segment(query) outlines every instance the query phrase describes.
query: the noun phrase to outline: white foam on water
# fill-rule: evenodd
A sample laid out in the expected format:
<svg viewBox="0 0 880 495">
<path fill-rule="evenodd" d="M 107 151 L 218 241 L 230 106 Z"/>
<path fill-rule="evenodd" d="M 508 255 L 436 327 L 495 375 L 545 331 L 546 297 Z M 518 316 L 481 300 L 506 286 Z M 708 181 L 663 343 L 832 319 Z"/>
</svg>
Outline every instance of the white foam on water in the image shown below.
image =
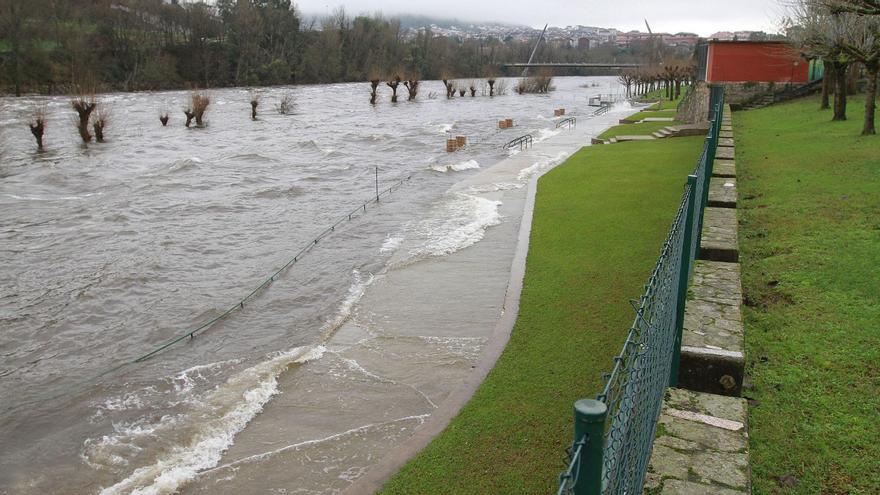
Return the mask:
<svg viewBox="0 0 880 495">
<path fill-rule="evenodd" d="M 480 167 L 479 163 L 475 160 L 471 159 L 466 161 L 454 164 L 436 164 L 431 166 L 430 168 L 435 171 L 445 173 L 451 171 L 461 171 L 475 169 L 479 169 Z"/>
<path fill-rule="evenodd" d="M 557 135 L 561 132 L 561 129 L 540 129 L 535 139 L 536 142 L 540 142 L 547 139 Z"/>
<path fill-rule="evenodd" d="M 357 302 L 362 298 L 368 286 L 372 284 L 375 279 L 374 274 L 369 274 L 368 278 L 364 279 L 359 270 L 355 269 L 352 271 L 353 277 L 353 281 L 335 316 L 325 324 L 322 330 L 322 340 L 325 341 L 351 317 L 352 311 Z"/>
<path fill-rule="evenodd" d="M 449 132 L 453 129 L 454 125 L 455 124 L 441 124 L 438 128 L 438 129 L 440 133 L 445 133 Z"/>
<path fill-rule="evenodd" d="M 499 225 L 502 219 L 498 210 L 501 202 L 463 193 L 452 193 L 451 198 L 446 204 L 444 209 L 440 214 L 421 222 L 417 228 L 417 233 L 427 239 L 424 244 L 410 252 L 414 260 L 426 257 L 448 255 L 479 242 L 484 236 L 485 230 L 492 226 Z"/>
<path fill-rule="evenodd" d="M 520 171 L 518 175 L 518 180 L 522 181 L 526 181 L 535 175 L 539 174 L 553 167 L 565 159 L 568 153 L 564 152 L 559 152 L 555 157 L 543 159 Z"/>
<path fill-rule="evenodd" d="M 416 420 L 422 423 L 431 414 L 422 414 L 403 417 L 379 423 L 373 423 L 361 426 L 321 438 L 304 441 L 279 448 L 274 450 L 248 456 L 214 468 L 205 471 L 199 474 L 205 474 L 222 469 L 233 468 L 242 464 L 259 461 L 281 453 L 298 450 L 302 448 L 327 442 L 359 433 L 400 422 Z"/>
<path fill-rule="evenodd" d="M 152 464 L 138 468 L 127 477 L 114 485 L 101 490 L 101 495 L 125 494 L 146 495 L 173 494 L 177 492 L 180 486 L 196 477 L 200 471 L 215 467 L 219 462 L 223 453 L 233 444 L 234 438 L 263 408 L 270 398 L 278 392 L 278 376 L 293 365 L 305 363 L 320 358 L 326 350 L 324 346 L 303 346 L 272 355 L 269 359 L 237 373 L 201 398 L 201 406 L 194 409 L 183 419 L 193 431 L 185 443 L 181 442 L 164 451 Z M 155 427 L 150 434 L 176 427 L 166 421 Z"/>
<path fill-rule="evenodd" d="M 477 194 L 482 194 L 523 188 L 525 183 L 521 182 L 498 182 L 500 183 L 495 183 L 471 186 L 467 189 L 468 193 Z"/>
<path fill-rule="evenodd" d="M 394 236 L 389 236 L 384 240 L 382 245 L 379 250 L 380 253 L 383 254 L 389 253 L 395 251 L 400 245 L 403 242 L 404 238 L 402 235 L 396 235 Z"/>
</svg>

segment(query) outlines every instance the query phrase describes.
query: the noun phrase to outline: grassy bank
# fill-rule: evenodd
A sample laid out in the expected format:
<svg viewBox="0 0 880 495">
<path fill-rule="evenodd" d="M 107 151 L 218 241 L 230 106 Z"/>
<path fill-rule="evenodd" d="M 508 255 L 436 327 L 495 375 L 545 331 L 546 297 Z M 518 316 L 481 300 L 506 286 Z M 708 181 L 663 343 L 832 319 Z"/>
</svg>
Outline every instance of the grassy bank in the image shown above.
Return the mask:
<svg viewBox="0 0 880 495">
<path fill-rule="evenodd" d="M 647 110 L 635 113 L 627 117 L 627 119 L 635 121 L 639 121 L 648 118 L 674 118 L 676 115 L 676 110 Z"/>
<path fill-rule="evenodd" d="M 747 351 L 747 369 L 755 388 L 743 393 L 756 400 L 750 410 L 750 437 L 754 493 L 880 494 L 880 291 L 880 136 L 860 137 L 864 99 L 850 100 L 848 122 L 830 122 L 830 111 L 818 111 L 818 99 L 812 98 L 734 115 L 740 195 L 741 258 L 746 306 L 744 310 Z"/>
<path fill-rule="evenodd" d="M 633 124 L 622 124 L 611 127 L 598 136 L 599 139 L 608 139 L 623 135 L 649 135 L 666 127 L 681 124 L 681 122 L 675 121 L 670 122 L 648 122 Z"/>
<path fill-rule="evenodd" d="M 680 198 L 685 178 L 699 155 L 703 139 L 698 137 L 585 148 L 540 180 L 519 316 L 510 341 L 493 371 L 450 426 L 387 484 L 383 493 L 397 494 L 474 493 L 547 494 L 555 490 L 557 476 L 563 468 L 564 449 L 570 444 L 572 407 L 574 400 L 593 396 L 601 389 L 601 374 L 608 371 L 634 316 L 628 300 L 638 297 L 656 260 Z"/>
<path fill-rule="evenodd" d="M 686 87 L 682 86 L 679 97 L 671 100 L 667 98 L 665 89 L 654 90 L 643 97 L 644 100 L 660 100 L 649 108 L 653 110 L 672 110 L 676 109 L 681 100 L 684 96 L 686 92 Z"/>
</svg>

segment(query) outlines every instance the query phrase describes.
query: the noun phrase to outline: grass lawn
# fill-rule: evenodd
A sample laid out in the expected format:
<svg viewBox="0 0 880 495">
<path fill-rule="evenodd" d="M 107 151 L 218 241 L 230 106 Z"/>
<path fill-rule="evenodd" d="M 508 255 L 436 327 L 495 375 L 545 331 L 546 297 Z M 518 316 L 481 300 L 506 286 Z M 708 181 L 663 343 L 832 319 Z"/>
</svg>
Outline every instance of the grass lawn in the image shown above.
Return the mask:
<svg viewBox="0 0 880 495">
<path fill-rule="evenodd" d="M 681 100 L 684 96 L 686 92 L 686 87 L 682 86 L 679 98 L 669 100 L 666 96 L 665 89 L 660 89 L 650 92 L 641 99 L 646 100 L 653 100 L 660 99 L 657 103 L 650 108 L 657 110 L 666 110 L 670 109 L 672 110 L 676 109 Z"/>
<path fill-rule="evenodd" d="M 625 118 L 631 120 L 641 120 L 645 118 L 675 118 L 677 111 L 674 109 L 670 110 L 650 111 L 641 111 L 633 114 Z"/>
<path fill-rule="evenodd" d="M 571 443 L 573 402 L 581 398 L 594 398 L 602 386 L 601 374 L 609 371 L 635 315 L 628 301 L 639 296 L 655 263 L 681 197 L 687 173 L 692 170 L 703 145 L 702 136 L 585 148 L 540 179 L 519 316 L 507 347 L 488 377 L 451 425 L 387 484 L 382 494 L 548 494 L 556 491 L 557 477 L 564 467 L 564 450 Z"/>
<path fill-rule="evenodd" d="M 743 392 L 758 402 L 750 410 L 751 470 L 755 494 L 880 494 L 880 136 L 860 137 L 864 99 L 852 98 L 848 106 L 848 122 L 830 122 L 831 111 L 818 111 L 818 98 L 812 98 L 734 114 L 740 199 L 740 242 L 743 277 L 747 371 L 755 388 Z M 784 487 L 778 478 L 792 476 L 798 481 L 795 487 Z"/>
<path fill-rule="evenodd" d="M 675 121 L 670 122 L 649 122 L 633 124 L 621 124 L 608 129 L 598 136 L 599 139 L 608 139 L 622 135 L 649 135 L 666 127 L 680 124 L 681 122 Z"/>
</svg>

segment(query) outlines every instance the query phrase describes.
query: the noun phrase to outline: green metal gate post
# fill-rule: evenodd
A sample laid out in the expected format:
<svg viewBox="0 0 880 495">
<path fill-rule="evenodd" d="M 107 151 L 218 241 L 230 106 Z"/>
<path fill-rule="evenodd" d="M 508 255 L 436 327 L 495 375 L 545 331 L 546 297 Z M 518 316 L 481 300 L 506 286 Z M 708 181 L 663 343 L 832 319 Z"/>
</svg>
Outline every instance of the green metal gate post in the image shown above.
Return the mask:
<svg viewBox="0 0 880 495">
<path fill-rule="evenodd" d="M 604 433 L 607 410 L 606 404 L 600 401 L 589 399 L 583 399 L 576 402 L 574 406 L 574 439 L 576 443 L 586 436 L 586 441 L 578 461 L 577 472 L 577 480 L 574 488 L 574 495 L 600 495 L 602 488 L 602 474 L 604 462 Z"/>
<path fill-rule="evenodd" d="M 679 364 L 681 351 L 684 316 L 689 277 L 695 254 L 691 252 L 692 242 L 692 235 L 700 235 L 699 231 L 695 232 L 696 218 L 694 209 L 697 179 L 697 175 L 689 175 L 687 179 L 687 186 L 690 190 L 685 211 L 684 229 L 680 262 L 675 325 L 675 336 L 669 380 L 669 387 L 676 387 L 678 382 Z"/>
</svg>

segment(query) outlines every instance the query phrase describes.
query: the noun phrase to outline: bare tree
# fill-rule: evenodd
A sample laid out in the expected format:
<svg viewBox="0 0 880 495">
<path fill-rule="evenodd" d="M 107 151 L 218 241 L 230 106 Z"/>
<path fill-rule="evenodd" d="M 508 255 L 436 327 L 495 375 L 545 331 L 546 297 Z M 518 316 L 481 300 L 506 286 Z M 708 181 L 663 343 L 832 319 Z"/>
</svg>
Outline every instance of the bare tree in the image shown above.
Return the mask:
<svg viewBox="0 0 880 495">
<path fill-rule="evenodd" d="M 392 103 L 397 103 L 397 89 L 400 84 L 402 79 L 399 75 L 395 73 L 386 83 L 392 90 L 392 100 L 391 98 Z"/>
<path fill-rule="evenodd" d="M 377 97 L 377 89 L 380 83 L 380 78 L 371 76 L 370 82 L 371 88 L 371 94 L 370 103 L 375 105 Z"/>
<path fill-rule="evenodd" d="M 477 90 L 476 81 L 472 80 L 469 85 L 469 89 L 471 97 L 475 97 L 476 95 Z"/>
<path fill-rule="evenodd" d="M 285 115 L 292 113 L 293 109 L 294 101 L 292 93 L 288 92 L 284 92 L 280 97 L 277 109 L 280 114 Z M 373 100 L 372 103 L 376 103 Z M 375 99 L 375 93 L 374 96 Z"/>
<path fill-rule="evenodd" d="M 853 60 L 846 48 L 857 37 L 861 22 L 855 14 L 843 13 L 835 14 L 819 0 L 797 0 L 791 7 L 791 16 L 786 21 L 790 36 L 799 46 L 804 53 L 812 57 L 822 59 L 827 67 L 831 68 L 834 81 L 834 107 L 832 121 L 846 121 L 847 75 L 848 69 Z"/>
<path fill-rule="evenodd" d="M 843 51 L 853 59 L 863 64 L 867 73 L 867 78 L 864 121 L 862 135 L 872 135 L 876 134 L 875 125 L 875 116 L 878 76 L 880 69 L 880 2 L 875 0 L 827 0 L 830 4 L 832 15 L 839 16 L 851 16 L 846 21 L 851 22 L 850 35 L 844 42 Z"/>
<path fill-rule="evenodd" d="M 257 91 L 251 91 L 250 96 L 251 116 L 252 120 L 257 120 L 257 109 L 260 102 L 261 96 Z"/>
<path fill-rule="evenodd" d="M 104 142 L 104 130 L 110 118 L 110 112 L 108 108 L 102 105 L 97 108 L 92 117 L 92 126 L 95 136 L 96 142 Z"/>
<path fill-rule="evenodd" d="M 204 115 L 210 103 L 210 97 L 207 92 L 201 91 L 194 91 L 191 95 L 191 113 L 195 119 L 197 127 L 204 127 Z M 188 123 L 190 119 L 188 114 Z"/>
<path fill-rule="evenodd" d="M 89 126 L 90 116 L 97 106 L 97 101 L 93 93 L 88 93 L 80 91 L 80 94 L 71 101 L 71 105 L 76 112 L 78 118 L 74 121 L 79 134 L 84 143 L 88 143 L 92 141 L 92 136 L 89 130 Z"/>
<path fill-rule="evenodd" d="M 627 98 L 632 98 L 632 87 L 635 80 L 635 75 L 633 70 L 626 69 L 619 72 L 618 77 L 618 82 L 626 88 L 626 94 Z"/>
<path fill-rule="evenodd" d="M 408 77 L 403 83 L 406 88 L 408 92 L 408 101 L 412 101 L 416 99 L 420 82 L 420 76 L 416 73 L 411 73 Z"/>
<path fill-rule="evenodd" d="M 489 87 L 489 96 L 493 98 L 495 91 L 495 87 L 496 79 L 494 78 L 490 78 L 486 80 Z"/>
<path fill-rule="evenodd" d="M 880 15 L 880 0 L 824 0 L 823 3 L 833 14 L 845 12 L 869 16 L 876 16 Z"/>
<path fill-rule="evenodd" d="M 159 110 L 159 119 L 163 127 L 166 126 L 169 120 L 169 111 L 166 105 L 162 105 Z"/>
<path fill-rule="evenodd" d="M 31 132 L 36 140 L 38 150 L 43 151 L 43 138 L 46 122 L 47 109 L 44 104 L 40 104 L 33 108 L 28 124 Z"/>
</svg>

